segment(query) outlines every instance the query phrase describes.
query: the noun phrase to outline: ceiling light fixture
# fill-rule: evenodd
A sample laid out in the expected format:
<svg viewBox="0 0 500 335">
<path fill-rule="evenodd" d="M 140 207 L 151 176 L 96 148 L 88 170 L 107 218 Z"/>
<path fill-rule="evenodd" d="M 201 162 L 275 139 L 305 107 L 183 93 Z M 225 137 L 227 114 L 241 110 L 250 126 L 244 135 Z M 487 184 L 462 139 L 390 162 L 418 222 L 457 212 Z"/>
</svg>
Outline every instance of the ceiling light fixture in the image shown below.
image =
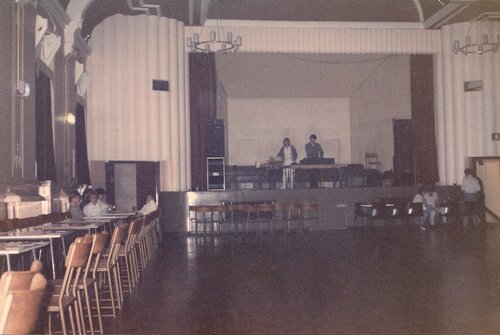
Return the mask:
<svg viewBox="0 0 500 335">
<path fill-rule="evenodd" d="M 496 53 L 498 51 L 500 44 L 500 34 L 496 36 L 496 42 L 490 39 L 487 31 L 485 32 L 481 31 L 481 23 L 477 22 L 476 33 L 476 39 L 474 42 L 469 34 L 465 36 L 465 44 L 461 45 L 460 40 L 455 40 L 453 44 L 453 52 L 456 54 L 461 53 L 465 55 L 472 54 L 476 54 L 481 55 L 487 52 L 492 52 Z"/>
<path fill-rule="evenodd" d="M 232 31 L 225 34 L 221 23 L 218 5 L 220 1 L 212 1 L 217 16 L 216 21 L 216 30 L 210 31 L 209 35 L 209 39 L 200 40 L 200 34 L 194 33 L 192 37 L 187 37 L 187 47 L 190 48 L 191 52 L 196 52 L 213 53 L 220 52 L 224 53 L 232 51 L 238 51 L 242 44 L 242 37 L 238 35 L 234 39 Z"/>
</svg>

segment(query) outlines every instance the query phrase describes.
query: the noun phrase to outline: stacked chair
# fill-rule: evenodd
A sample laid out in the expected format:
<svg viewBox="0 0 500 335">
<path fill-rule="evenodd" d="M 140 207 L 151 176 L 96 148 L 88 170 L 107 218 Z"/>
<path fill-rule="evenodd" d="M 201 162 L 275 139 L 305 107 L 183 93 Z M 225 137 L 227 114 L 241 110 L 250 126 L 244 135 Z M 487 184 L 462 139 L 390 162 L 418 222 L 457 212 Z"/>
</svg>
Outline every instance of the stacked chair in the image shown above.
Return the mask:
<svg viewBox="0 0 500 335">
<path fill-rule="evenodd" d="M 32 332 L 35 328 L 47 283 L 46 279 L 40 273 L 42 264 L 38 261 L 34 261 L 29 271 L 9 272 L 5 272 L 0 279 L 0 334 L 27 334 Z"/>
</svg>

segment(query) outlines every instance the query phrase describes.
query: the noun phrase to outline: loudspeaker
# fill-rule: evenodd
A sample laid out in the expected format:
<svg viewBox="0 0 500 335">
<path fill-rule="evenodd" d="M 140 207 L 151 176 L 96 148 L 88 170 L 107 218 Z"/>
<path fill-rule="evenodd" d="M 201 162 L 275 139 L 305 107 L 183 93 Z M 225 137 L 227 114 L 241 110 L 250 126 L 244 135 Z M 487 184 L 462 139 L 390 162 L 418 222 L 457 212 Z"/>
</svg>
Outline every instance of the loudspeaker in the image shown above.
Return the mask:
<svg viewBox="0 0 500 335">
<path fill-rule="evenodd" d="M 207 157 L 224 157 L 225 155 L 224 125 L 223 120 L 216 119 L 214 120 L 210 120 L 207 127 Z"/>
<path fill-rule="evenodd" d="M 414 172 L 414 161 L 413 138 L 412 124 L 411 120 L 403 119 L 393 119 L 394 152 L 393 163 L 395 176 L 400 180 L 406 178 L 409 173 L 412 177 Z"/>
</svg>

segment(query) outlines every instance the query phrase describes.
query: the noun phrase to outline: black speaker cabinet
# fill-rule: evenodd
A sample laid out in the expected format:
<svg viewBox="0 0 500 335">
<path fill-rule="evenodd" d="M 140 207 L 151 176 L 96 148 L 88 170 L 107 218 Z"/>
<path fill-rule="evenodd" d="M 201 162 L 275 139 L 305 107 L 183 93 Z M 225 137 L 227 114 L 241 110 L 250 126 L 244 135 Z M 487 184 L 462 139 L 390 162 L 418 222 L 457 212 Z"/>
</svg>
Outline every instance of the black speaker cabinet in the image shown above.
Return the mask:
<svg viewBox="0 0 500 335">
<path fill-rule="evenodd" d="M 411 120 L 405 119 L 393 119 L 394 152 L 393 165 L 396 178 L 403 179 L 409 175 L 414 176 L 414 161 L 413 138 L 412 124 Z"/>
<path fill-rule="evenodd" d="M 224 129 L 224 125 L 223 120 L 216 119 L 214 120 L 210 120 L 207 127 L 207 157 L 225 157 L 225 148 Z"/>
<path fill-rule="evenodd" d="M 225 190 L 225 163 L 223 157 L 207 157 L 207 190 Z"/>
</svg>

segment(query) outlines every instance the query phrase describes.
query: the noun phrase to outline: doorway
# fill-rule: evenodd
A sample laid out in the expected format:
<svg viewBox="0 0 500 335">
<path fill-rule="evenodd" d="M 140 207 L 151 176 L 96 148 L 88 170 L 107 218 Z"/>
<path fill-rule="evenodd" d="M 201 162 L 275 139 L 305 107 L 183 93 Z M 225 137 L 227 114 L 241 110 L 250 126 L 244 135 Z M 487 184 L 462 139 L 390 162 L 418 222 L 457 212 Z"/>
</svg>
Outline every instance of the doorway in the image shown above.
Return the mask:
<svg viewBox="0 0 500 335">
<path fill-rule="evenodd" d="M 106 163 L 106 185 L 108 202 L 116 206 L 117 211 L 133 211 L 141 209 L 145 205 L 147 194 L 152 194 L 156 196 L 159 183 L 159 162 L 127 161 L 112 161 Z"/>
<path fill-rule="evenodd" d="M 487 222 L 491 222 L 500 221 L 500 157 L 475 158 L 475 168 L 477 177 L 482 181 L 485 196 L 486 218 Z"/>
</svg>

